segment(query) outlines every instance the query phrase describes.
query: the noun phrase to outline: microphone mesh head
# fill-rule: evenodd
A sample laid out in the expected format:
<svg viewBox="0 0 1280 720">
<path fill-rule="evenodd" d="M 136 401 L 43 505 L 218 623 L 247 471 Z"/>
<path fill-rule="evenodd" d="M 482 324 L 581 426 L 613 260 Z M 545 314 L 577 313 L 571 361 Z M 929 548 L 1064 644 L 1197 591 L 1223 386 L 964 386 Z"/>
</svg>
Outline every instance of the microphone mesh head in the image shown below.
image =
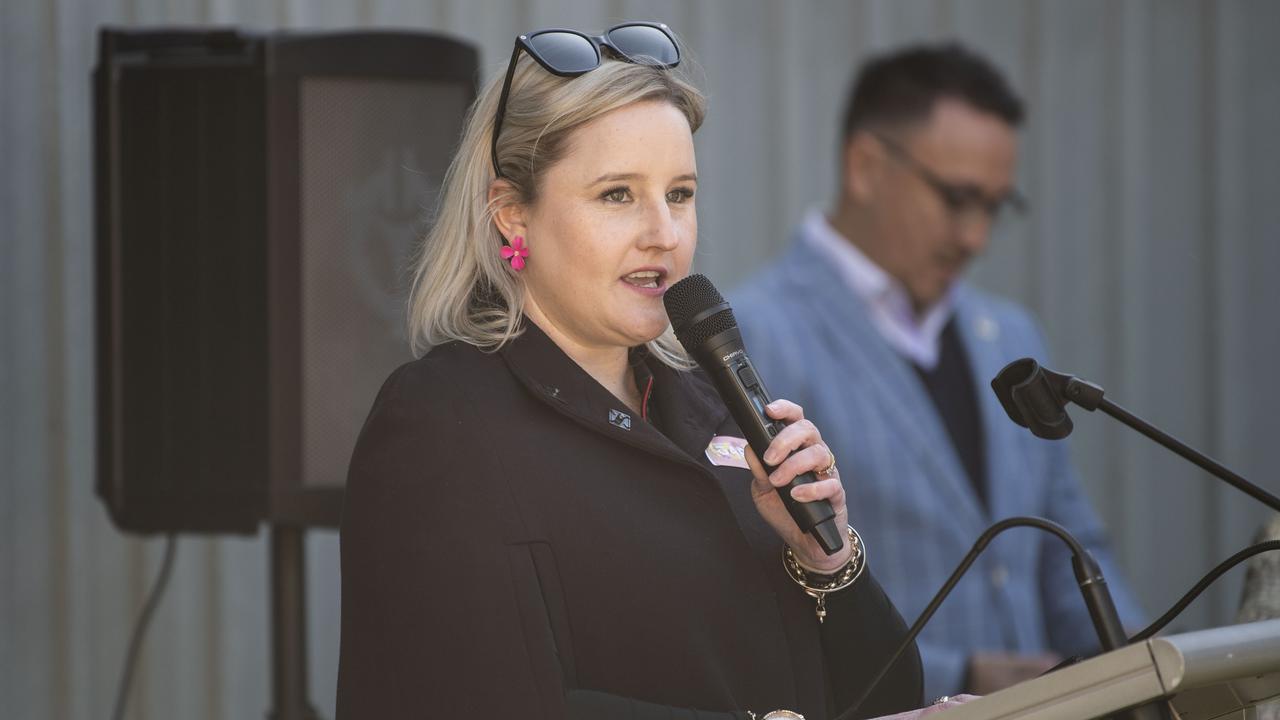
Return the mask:
<svg viewBox="0 0 1280 720">
<path fill-rule="evenodd" d="M 693 274 L 671 286 L 663 295 L 663 301 L 677 338 L 689 353 L 696 354 L 703 341 L 721 332 L 737 327 L 736 319 L 729 307 L 691 324 L 690 320 L 718 305 L 724 304 L 725 300 L 708 278 L 700 274 Z"/>
</svg>

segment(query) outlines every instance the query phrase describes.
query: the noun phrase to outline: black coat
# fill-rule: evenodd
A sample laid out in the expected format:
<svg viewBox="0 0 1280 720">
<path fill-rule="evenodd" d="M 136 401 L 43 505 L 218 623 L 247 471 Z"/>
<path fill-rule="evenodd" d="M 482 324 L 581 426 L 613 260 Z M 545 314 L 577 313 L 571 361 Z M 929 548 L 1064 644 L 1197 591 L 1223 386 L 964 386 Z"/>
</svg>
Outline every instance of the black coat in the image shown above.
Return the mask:
<svg viewBox="0 0 1280 720">
<path fill-rule="evenodd" d="M 688 709 L 727 713 L 788 708 L 817 720 L 848 704 L 905 634 L 905 624 L 868 571 L 850 589 L 828 596 L 828 621 L 819 626 L 811 599 L 784 573 L 781 542 L 754 509 L 748 470 L 711 465 L 703 452 L 714 435 L 742 436 L 711 386 L 700 375 L 678 372 L 636 352 L 639 378 L 653 378 L 647 404 L 665 435 L 613 397 L 530 322 L 524 334 L 495 354 L 461 343 L 448 343 L 393 372 L 378 395 L 352 458 L 341 533 L 342 618 L 337 717 L 352 719 L 434 718 L 695 717 Z M 882 715 L 920 705 L 919 656 L 909 652 L 863 710 Z"/>
</svg>

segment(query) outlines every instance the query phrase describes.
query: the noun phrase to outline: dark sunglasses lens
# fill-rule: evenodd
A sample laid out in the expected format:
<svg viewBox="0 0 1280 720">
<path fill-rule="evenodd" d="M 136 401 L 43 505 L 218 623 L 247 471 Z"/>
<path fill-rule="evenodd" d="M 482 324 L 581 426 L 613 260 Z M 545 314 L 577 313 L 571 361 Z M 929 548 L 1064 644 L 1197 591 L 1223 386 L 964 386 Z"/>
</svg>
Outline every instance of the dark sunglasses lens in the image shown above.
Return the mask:
<svg viewBox="0 0 1280 720">
<path fill-rule="evenodd" d="M 594 45 L 584 37 L 572 33 L 560 32 L 545 32 L 529 38 L 528 43 L 537 53 L 545 63 L 551 66 L 556 72 L 579 74 L 587 72 L 597 67 L 600 62 Z"/>
<path fill-rule="evenodd" d="M 609 42 L 620 52 L 634 62 L 670 66 L 679 62 L 679 51 L 669 36 L 656 27 L 636 25 L 613 28 L 608 34 Z"/>
</svg>

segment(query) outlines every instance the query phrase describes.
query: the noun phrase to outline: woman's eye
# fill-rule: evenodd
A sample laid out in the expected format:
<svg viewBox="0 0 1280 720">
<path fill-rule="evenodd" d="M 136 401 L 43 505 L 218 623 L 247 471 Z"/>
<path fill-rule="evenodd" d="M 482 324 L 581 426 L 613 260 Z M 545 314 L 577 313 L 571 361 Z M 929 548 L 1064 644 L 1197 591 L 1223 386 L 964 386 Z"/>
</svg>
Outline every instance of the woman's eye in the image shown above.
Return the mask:
<svg viewBox="0 0 1280 720">
<path fill-rule="evenodd" d="M 630 192 L 627 188 L 621 187 L 607 190 L 601 195 L 602 199 L 608 202 L 622 203 L 627 202 L 630 198 Z"/>
<path fill-rule="evenodd" d="M 695 191 L 691 188 L 681 187 L 672 190 L 668 192 L 667 197 L 668 201 L 674 203 L 684 203 L 693 197 Z"/>
</svg>

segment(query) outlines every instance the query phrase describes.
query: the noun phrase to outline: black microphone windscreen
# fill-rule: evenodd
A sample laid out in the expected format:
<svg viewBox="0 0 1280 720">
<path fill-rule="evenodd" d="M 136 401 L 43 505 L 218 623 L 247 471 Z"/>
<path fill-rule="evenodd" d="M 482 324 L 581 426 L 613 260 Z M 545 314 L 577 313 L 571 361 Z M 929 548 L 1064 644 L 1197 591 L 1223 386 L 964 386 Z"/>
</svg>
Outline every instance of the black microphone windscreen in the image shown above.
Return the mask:
<svg viewBox="0 0 1280 720">
<path fill-rule="evenodd" d="M 686 350 L 692 354 L 707 339 L 721 332 L 737 327 L 736 320 L 726 301 L 708 278 L 700 274 L 695 274 L 686 277 L 671 286 L 663 295 L 664 306 L 677 337 Z"/>
<path fill-rule="evenodd" d="M 1022 383 L 1039 371 L 1039 365 L 1031 358 L 1022 358 L 1009 363 L 997 373 L 990 384 L 1002 407 L 1013 422 L 1023 427 L 1028 427 L 1027 422 L 1022 416 L 1022 412 L 1013 399 L 1013 387 Z"/>
</svg>

